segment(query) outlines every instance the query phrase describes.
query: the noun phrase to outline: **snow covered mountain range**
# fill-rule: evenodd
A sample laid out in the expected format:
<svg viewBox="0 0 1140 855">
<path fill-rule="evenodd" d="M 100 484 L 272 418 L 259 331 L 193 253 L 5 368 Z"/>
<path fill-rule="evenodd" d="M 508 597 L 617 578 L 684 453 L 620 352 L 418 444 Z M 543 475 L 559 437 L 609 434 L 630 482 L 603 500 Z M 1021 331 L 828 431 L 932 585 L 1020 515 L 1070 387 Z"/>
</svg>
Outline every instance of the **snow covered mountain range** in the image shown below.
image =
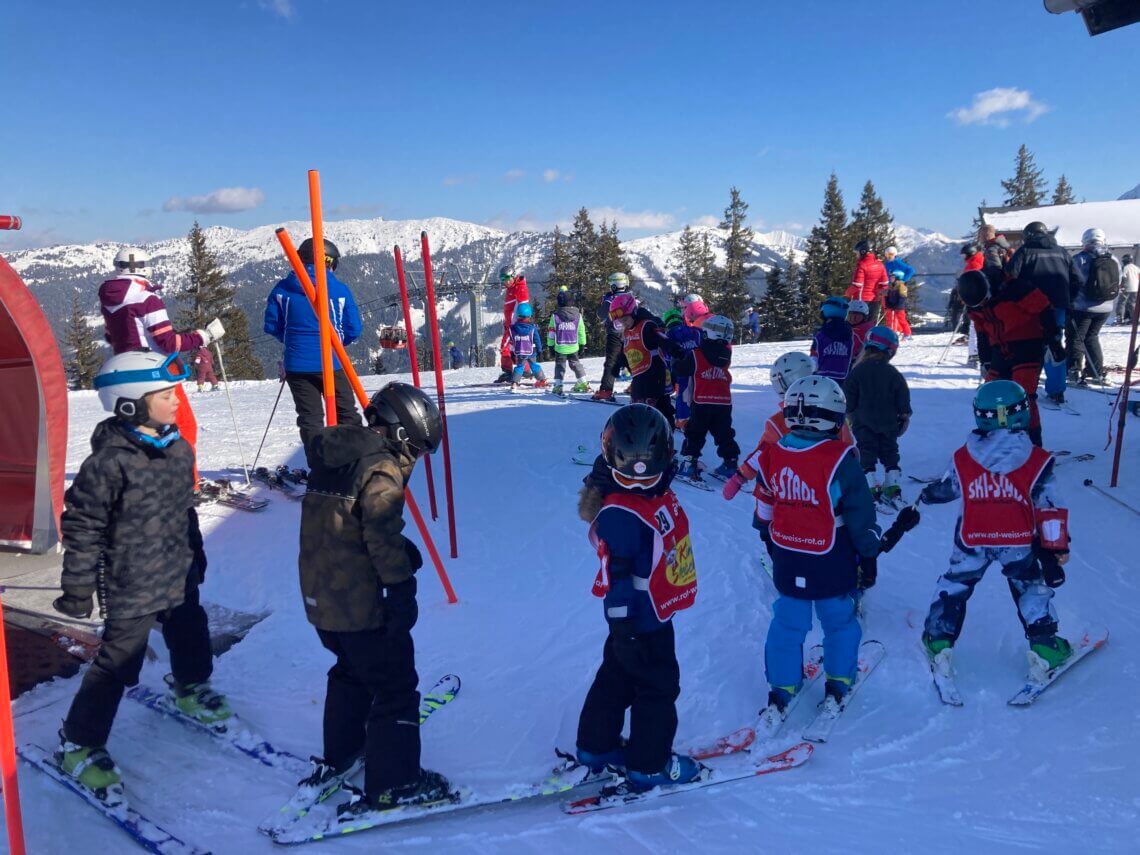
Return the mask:
<svg viewBox="0 0 1140 855">
<path fill-rule="evenodd" d="M 418 220 L 347 220 L 326 222 L 326 236 L 337 244 L 343 257 L 337 274 L 351 285 L 366 314 L 364 344 L 371 349 L 377 345 L 376 326 L 397 322 L 396 309 L 389 307 L 397 287 L 391 247 L 399 244 L 415 280 L 420 269 L 420 232 L 426 231 L 430 237 L 434 272 L 445 275 L 444 292 L 480 280 L 489 283 L 484 324 L 498 324 L 498 268 L 506 263 L 526 275 L 533 288 L 542 288 L 548 276 L 552 233 L 507 232 L 485 226 L 440 217 Z M 65 245 L 11 252 L 6 258 L 35 293 L 59 336 L 70 313 L 72 292 L 78 290 L 89 314 L 98 317 L 96 290 L 109 271 L 120 243 Z M 251 317 L 251 332 L 258 336 L 265 295 L 288 268 L 275 235 L 276 224 L 244 230 L 215 226 L 205 229 L 206 241 L 237 291 L 237 302 Z M 663 309 L 679 268 L 675 259 L 681 231 L 622 242 L 632 265 L 635 283 L 652 308 Z M 896 225 L 899 249 L 921 273 L 948 273 L 958 269 L 957 240 L 938 233 Z M 793 255 L 802 256 L 806 239 L 786 231 L 756 232 L 752 260 L 758 267 L 752 285 L 757 296 L 763 293 L 763 273 L 775 265 L 784 266 Z M 187 283 L 189 248 L 184 237 L 144 245 L 153 258 L 157 281 L 163 284 L 168 297 L 177 295 Z M 443 300 L 441 323 L 446 338 L 470 335 L 466 300 Z M 276 342 L 255 339 L 255 348 L 267 366 L 276 359 Z M 309 235 L 308 221 L 283 223 L 296 244 Z M 720 262 L 725 257 L 717 229 L 707 229 Z M 933 290 L 944 291 L 953 281 L 947 277 L 932 278 Z M 941 298 L 934 299 L 932 308 L 941 308 Z"/>
</svg>

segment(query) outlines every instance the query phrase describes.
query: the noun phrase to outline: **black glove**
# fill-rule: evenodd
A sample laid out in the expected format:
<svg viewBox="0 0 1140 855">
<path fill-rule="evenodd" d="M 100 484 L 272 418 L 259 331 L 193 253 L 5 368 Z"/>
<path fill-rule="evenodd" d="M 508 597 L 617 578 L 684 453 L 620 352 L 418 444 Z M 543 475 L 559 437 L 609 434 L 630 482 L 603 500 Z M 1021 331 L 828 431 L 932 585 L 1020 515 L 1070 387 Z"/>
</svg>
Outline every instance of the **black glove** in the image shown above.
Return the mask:
<svg viewBox="0 0 1140 855">
<path fill-rule="evenodd" d="M 53 601 L 53 608 L 60 613 L 72 618 L 85 619 L 91 616 L 94 608 L 94 595 L 80 596 L 75 596 L 65 593 Z"/>
<path fill-rule="evenodd" d="M 1054 364 L 1058 364 L 1065 361 L 1065 357 L 1063 343 L 1060 335 L 1050 339 L 1047 346 Z"/>
<path fill-rule="evenodd" d="M 410 564 L 413 572 L 418 571 L 423 565 L 423 561 L 422 556 L 416 544 L 406 537 L 404 539 L 404 549 Z"/>
<path fill-rule="evenodd" d="M 1040 548 L 1037 552 L 1038 562 L 1044 581 L 1051 588 L 1058 588 L 1065 582 L 1065 573 L 1060 561 L 1061 553 Z"/>
<path fill-rule="evenodd" d="M 874 586 L 877 580 L 877 557 L 860 557 L 858 572 L 858 578 L 857 587 L 861 590 L 866 590 Z"/>
<path fill-rule="evenodd" d="M 885 553 L 891 551 L 905 533 L 915 527 L 920 520 L 920 514 L 916 506 L 912 505 L 900 509 L 895 520 L 881 538 L 880 543 L 880 552 Z"/>
</svg>

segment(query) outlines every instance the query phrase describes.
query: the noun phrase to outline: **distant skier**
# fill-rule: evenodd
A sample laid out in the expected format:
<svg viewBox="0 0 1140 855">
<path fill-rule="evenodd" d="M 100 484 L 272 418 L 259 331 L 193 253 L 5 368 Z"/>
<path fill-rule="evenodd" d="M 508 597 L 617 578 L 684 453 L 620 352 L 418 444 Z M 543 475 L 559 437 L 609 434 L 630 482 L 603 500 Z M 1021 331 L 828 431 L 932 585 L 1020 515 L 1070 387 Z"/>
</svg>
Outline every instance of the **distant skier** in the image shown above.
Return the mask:
<svg viewBox="0 0 1140 855">
<path fill-rule="evenodd" d="M 821 326 L 813 336 L 810 352 L 816 363 L 816 373 L 842 383 L 850 370 L 855 349 L 855 341 L 851 326 L 847 322 L 848 303 L 846 299 L 834 296 L 826 299 L 820 307 Z"/>
<path fill-rule="evenodd" d="M 1127 323 L 1131 321 L 1134 313 L 1138 290 L 1140 290 L 1140 266 L 1134 263 L 1134 257 L 1130 254 L 1125 254 L 1122 259 L 1122 268 L 1121 291 L 1117 304 L 1117 317 L 1118 323 Z"/>
<path fill-rule="evenodd" d="M 984 257 L 983 268 L 992 267 L 1004 271 L 1013 253 L 1011 246 L 1005 236 L 998 233 L 994 226 L 986 224 L 980 227 L 978 231 L 978 241 L 981 245 Z"/>
<path fill-rule="evenodd" d="M 545 387 L 547 383 L 540 361 L 543 344 L 541 334 L 537 324 L 533 322 L 533 309 L 529 303 L 523 303 L 517 308 L 515 321 L 510 328 L 510 345 L 514 363 L 511 386 L 512 390 L 520 388 L 524 373 L 528 368 L 535 380 L 535 387 Z"/>
<path fill-rule="evenodd" d="M 458 347 L 454 341 L 448 341 L 448 356 L 451 370 L 457 370 L 463 367 L 464 359 L 462 350 Z"/>
<path fill-rule="evenodd" d="M 1083 249 L 1074 255 L 1073 260 L 1081 279 L 1081 285 L 1073 297 L 1071 315 L 1068 321 L 1068 336 L 1070 343 L 1068 380 L 1078 385 L 1087 385 L 1088 380 L 1103 384 L 1103 355 L 1099 338 L 1100 330 L 1111 316 L 1121 283 L 1121 267 L 1106 245 L 1105 232 L 1098 228 L 1089 228 L 1082 235 Z"/>
<path fill-rule="evenodd" d="M 667 337 L 683 351 L 688 352 L 699 346 L 701 339 L 700 329 L 684 323 L 682 311 L 676 308 L 669 308 L 662 317 Z M 691 377 L 677 374 L 672 370 L 672 360 L 670 360 L 669 373 L 674 383 L 675 393 L 674 399 L 676 428 L 683 431 L 687 424 L 690 414 L 690 408 L 687 392 Z"/>
<path fill-rule="evenodd" d="M 891 273 L 891 283 L 884 297 L 884 325 L 904 338 L 911 338 L 912 331 L 907 316 L 907 300 L 908 294 L 906 282 L 902 279 L 903 271 L 897 269 Z"/>
<path fill-rule="evenodd" d="M 578 515 L 590 524 L 590 542 L 602 562 L 591 592 L 602 599 L 609 630 L 600 666 L 585 699 L 578 723 L 577 759 L 597 773 L 608 767 L 619 769 L 634 790 L 645 790 L 690 782 L 698 777 L 701 766 L 690 757 L 674 753 L 672 746 L 678 723 L 676 705 L 681 685 L 672 620 L 675 613 L 692 606 L 698 589 L 687 516 L 670 486 L 675 470 L 671 429 L 658 410 L 633 403 L 614 412 L 602 431 L 602 450 L 579 496 Z M 623 741 L 622 735 L 627 709 L 629 713 L 629 738 Z"/>
<path fill-rule="evenodd" d="M 556 310 L 550 317 L 547 335 L 547 345 L 555 352 L 555 378 L 552 392 L 562 395 L 567 364 L 574 373 L 576 379 L 572 391 L 579 393 L 590 392 L 590 386 L 578 354 L 580 350 L 587 342 L 586 326 L 580 309 L 572 304 L 571 295 L 565 285 L 561 286 L 556 296 Z"/>
<path fill-rule="evenodd" d="M 618 294 L 630 294 L 630 284 L 628 275 L 620 271 L 609 274 L 607 281 L 608 292 L 604 296 L 596 311 L 598 319 L 603 322 L 605 330 L 605 351 L 602 375 L 598 390 L 593 395 L 594 400 L 608 400 L 613 398 L 614 380 L 620 369 L 626 365 L 624 353 L 623 338 L 620 330 L 616 329 L 610 315 L 610 306 L 612 301 Z"/>
<path fill-rule="evenodd" d="M 915 273 L 914 268 L 905 261 L 898 257 L 898 249 L 894 246 L 890 246 L 885 250 L 883 262 L 884 268 L 889 278 L 895 278 L 900 279 L 905 283 L 910 283 Z M 893 276 L 896 272 L 901 273 L 901 276 Z"/>
<path fill-rule="evenodd" d="M 193 362 L 198 393 L 203 392 L 205 384 L 211 384 L 211 391 L 218 391 L 218 380 L 214 368 L 213 357 L 208 347 L 203 346 L 194 354 Z"/>
<path fill-rule="evenodd" d="M 686 460 L 684 474 L 692 480 L 701 480 L 699 460 L 707 435 L 711 434 L 721 463 L 714 473 L 725 480 L 735 472 L 740 452 L 732 422 L 731 366 L 733 329 L 731 319 L 713 314 L 705 319 L 700 329 L 701 338 L 698 346 L 673 359 L 672 366 L 676 375 L 689 377 L 686 390 L 690 413 L 685 429 L 681 455 Z"/>
<path fill-rule="evenodd" d="M 967 602 L 985 571 L 995 560 L 1001 567 L 1030 645 L 1030 679 L 1039 679 L 1071 656 L 1071 644 L 1057 633 L 1057 615 L 1050 601 L 1065 578 L 1063 566 L 1069 558 L 1068 511 L 1062 507 L 1055 490 L 1052 456 L 1029 440 L 1030 404 L 1023 388 L 1009 380 L 995 380 L 980 387 L 972 401 L 977 428 L 968 436 L 965 444 L 954 453 L 950 469 L 941 481 L 926 486 L 920 500 L 930 505 L 962 499 L 948 570 L 938 580 L 922 636 L 923 645 L 936 667 L 949 674 L 952 649 L 963 629 Z"/>
<path fill-rule="evenodd" d="M 150 351 L 129 351 L 110 357 L 99 370 L 94 383 L 103 407 L 114 414 L 97 425 L 91 439 L 92 449 L 67 492 L 60 526 L 63 549 L 62 594 L 52 606 L 72 619 L 90 617 L 97 592 L 104 620 L 100 647 L 81 684 L 62 726 L 56 760 L 62 771 L 111 807 L 125 802 L 120 772 L 105 747 L 124 690 L 137 684 L 153 626 L 158 623 L 169 651 L 172 674 L 166 678 L 172 700 L 181 712 L 207 725 L 215 725 L 232 715 L 225 698 L 209 686 L 212 658 L 206 613 L 200 605 L 198 589 L 204 578 L 207 564 L 193 499 L 193 451 L 181 438 L 175 422 L 182 399 L 177 390 L 190 375 L 175 353 L 164 355 Z"/>
<path fill-rule="evenodd" d="M 513 274 L 510 266 L 503 265 L 499 273 L 500 282 L 504 290 L 503 317 L 503 335 L 500 344 L 500 362 L 502 373 L 494 382 L 499 383 L 513 383 L 514 361 L 511 346 L 511 326 L 515 320 L 516 314 L 521 306 L 529 303 L 529 290 L 524 276 Z"/>
<path fill-rule="evenodd" d="M 632 403 L 646 403 L 660 410 L 672 428 L 674 424 L 675 412 L 671 403 L 668 373 L 665 359 L 682 356 L 683 350 L 665 335 L 663 321 L 641 306 L 632 294 L 621 293 L 614 296 L 610 303 L 609 318 L 622 336 L 624 357 L 632 375 L 630 394 Z"/>
<path fill-rule="evenodd" d="M 441 774 L 422 769 L 418 686 L 412 630 L 418 618 L 416 571 L 423 565 L 418 547 L 402 534 L 405 489 L 418 459 L 435 451 L 441 440 L 441 419 L 437 407 L 426 393 L 405 383 L 392 382 L 373 395 L 365 412 L 366 426 L 351 424 L 323 428 L 313 437 L 308 489 L 302 504 L 299 559 L 300 591 L 308 620 L 313 624 L 323 646 L 337 658 L 328 675 L 324 710 L 324 751 L 303 785 L 321 788 L 344 778 L 358 757 L 364 757 L 363 791 L 351 788 L 352 798 L 337 809 L 343 820 L 366 819 L 370 813 L 449 797 L 452 788 Z"/>
<path fill-rule="evenodd" d="M 868 240 L 861 240 L 854 246 L 858 260 L 852 276 L 852 281 L 845 294 L 848 300 L 860 299 L 867 303 L 869 310 L 869 317 L 876 325 L 880 321 L 882 314 L 882 299 L 889 285 L 886 269 L 881 261 L 876 258 L 873 248 Z"/>
<path fill-rule="evenodd" d="M 747 328 L 749 332 L 750 343 L 755 343 L 759 341 L 760 333 L 760 316 L 756 307 L 750 307 L 747 314 Z"/>
</svg>

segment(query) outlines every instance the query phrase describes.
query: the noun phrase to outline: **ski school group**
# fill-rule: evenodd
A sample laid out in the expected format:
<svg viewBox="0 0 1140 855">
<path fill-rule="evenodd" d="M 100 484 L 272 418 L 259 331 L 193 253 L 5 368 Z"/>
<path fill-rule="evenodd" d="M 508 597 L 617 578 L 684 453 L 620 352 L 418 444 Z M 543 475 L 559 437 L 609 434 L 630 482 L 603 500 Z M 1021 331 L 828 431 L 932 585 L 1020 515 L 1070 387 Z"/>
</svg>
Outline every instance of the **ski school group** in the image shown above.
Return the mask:
<svg viewBox="0 0 1140 855">
<path fill-rule="evenodd" d="M 1029 703 L 1103 638 L 1071 644 L 1059 634 L 1052 599 L 1069 554 L 1068 515 L 1055 491 L 1052 456 L 1042 448 L 1034 385 L 1003 339 L 1012 313 L 1045 315 L 1031 289 L 1015 292 L 981 270 L 976 299 L 967 273 L 959 286 L 976 325 L 990 342 L 989 376 L 973 398 L 976 428 L 953 454 L 948 473 L 908 505 L 901 496 L 899 442 L 912 416 L 906 381 L 890 362 L 900 343 L 893 325 L 875 324 L 881 287 L 872 246 L 862 244 L 851 297 L 825 299 L 810 353 L 786 352 L 769 373 L 783 404 L 765 423 L 756 449 L 742 459 L 733 424 L 731 362 L 734 325 L 691 293 L 658 318 L 635 297 L 625 273 L 611 273 L 599 314 L 606 322 L 606 357 L 600 388 L 591 395 L 578 354 L 586 335 L 580 311 L 562 287 L 546 335 L 557 356 L 553 393 L 618 406 L 606 422 L 577 503 L 600 564 L 593 585 L 609 628 L 598 670 L 580 712 L 576 746 L 546 782 L 490 801 L 571 793 L 571 814 L 796 766 L 822 741 L 885 651 L 878 642 L 862 640 L 860 598 L 877 581 L 877 561 L 920 521 L 918 504 L 961 501 L 948 571 L 939 578 L 921 638 L 942 701 L 961 705 L 950 660 L 974 587 L 995 561 L 1007 580 L 1028 641 L 1029 676 L 1012 703 Z M 89 617 L 97 599 L 105 620 L 101 646 L 64 720 L 58 747 L 37 764 L 142 837 L 151 824 L 132 819 L 120 771 L 105 747 L 121 698 L 139 680 L 150 630 L 158 623 L 170 653 L 167 695 L 148 694 L 150 704 L 188 724 L 231 739 L 264 762 L 273 751 L 249 733 L 211 682 L 209 628 L 198 595 L 208 567 L 195 509 L 196 455 L 178 427 L 188 370 L 180 358 L 225 335 L 218 320 L 199 331 L 175 332 L 147 272 L 145 253 L 123 250 L 104 310 L 113 351 L 94 384 L 110 417 L 96 426 L 89 455 L 68 491 L 61 527 L 65 561 L 57 610 L 72 617 Z M 299 587 L 307 617 L 336 661 L 328 673 L 321 757 L 314 758 L 292 799 L 260 828 L 279 843 L 298 843 L 489 802 L 420 765 L 422 722 L 459 690 L 455 681 L 420 699 L 411 631 L 417 621 L 416 572 L 424 562 L 403 532 L 404 491 L 418 460 L 440 446 L 442 425 L 436 404 L 417 388 L 393 381 L 374 394 L 360 419 L 354 407 L 334 428 L 314 425 L 308 384 L 293 388 L 309 470 L 300 523 Z M 754 726 L 686 752 L 674 750 L 680 680 L 672 618 L 696 600 L 697 573 L 688 520 L 672 482 L 711 491 L 704 474 L 717 478 L 728 501 L 754 481 L 752 525 L 777 592 L 764 648 L 769 694 Z M 547 384 L 537 357 L 543 342 L 521 280 L 503 270 L 508 299 L 502 351 L 505 380 L 518 387 L 527 368 L 539 387 Z M 820 675 L 825 691 L 801 744 L 732 772 L 700 761 L 774 739 Z M 286 347 L 319 348 L 312 303 L 271 297 L 271 304 L 301 322 Z M 624 363 L 631 376 L 628 405 L 614 398 L 614 376 Z M 710 434 L 722 463 L 705 473 L 699 457 Z M 823 644 L 803 654 L 814 613 L 823 628 Z M 298 253 L 312 275 L 314 244 L 306 240 Z M 334 271 L 340 254 L 326 240 L 325 263 Z M 684 433 L 679 456 L 673 431 Z"/>
</svg>

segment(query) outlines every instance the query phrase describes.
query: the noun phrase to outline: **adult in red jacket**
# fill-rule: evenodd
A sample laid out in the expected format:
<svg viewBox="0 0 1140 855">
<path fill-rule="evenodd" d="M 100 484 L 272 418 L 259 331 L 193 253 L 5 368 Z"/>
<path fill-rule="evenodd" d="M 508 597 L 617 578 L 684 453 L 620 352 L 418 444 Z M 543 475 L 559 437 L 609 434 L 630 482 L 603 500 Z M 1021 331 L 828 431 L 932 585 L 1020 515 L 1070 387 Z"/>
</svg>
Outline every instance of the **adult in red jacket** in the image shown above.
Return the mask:
<svg viewBox="0 0 1140 855">
<path fill-rule="evenodd" d="M 869 311 L 868 319 L 875 325 L 879 323 L 882 312 L 882 299 L 889 286 L 889 281 L 885 267 L 875 256 L 869 241 L 861 239 L 854 248 L 859 260 L 853 273 L 852 282 L 845 294 L 848 300 L 861 300 L 868 304 Z"/>
<path fill-rule="evenodd" d="M 974 270 L 982 270 L 985 265 L 986 257 L 984 252 L 974 243 L 967 243 L 959 250 L 964 259 L 964 265 L 963 272 Z"/>
<path fill-rule="evenodd" d="M 520 305 L 529 302 L 528 287 L 524 276 L 514 276 L 507 265 L 500 268 L 500 281 L 504 288 L 503 321 L 503 334 L 500 345 L 500 366 L 503 373 L 495 382 L 508 383 L 512 381 L 512 374 L 514 367 L 514 361 L 510 346 L 511 338 L 510 328 L 514 321 L 514 316 Z"/>
</svg>

